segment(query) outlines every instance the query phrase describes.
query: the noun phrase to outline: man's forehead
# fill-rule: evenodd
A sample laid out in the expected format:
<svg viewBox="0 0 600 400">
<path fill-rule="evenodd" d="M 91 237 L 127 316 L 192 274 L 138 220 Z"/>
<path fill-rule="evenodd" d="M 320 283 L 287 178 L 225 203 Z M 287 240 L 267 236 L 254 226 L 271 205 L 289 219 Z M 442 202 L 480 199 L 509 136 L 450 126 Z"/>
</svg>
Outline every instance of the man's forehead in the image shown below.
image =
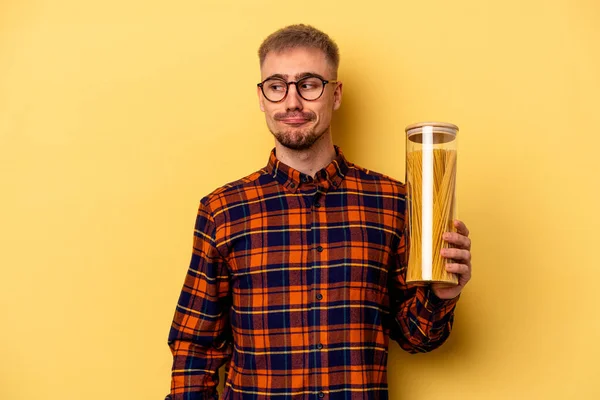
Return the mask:
<svg viewBox="0 0 600 400">
<path fill-rule="evenodd" d="M 324 52 L 319 49 L 301 47 L 297 48 L 285 49 L 281 51 L 273 51 L 268 53 L 261 67 L 261 73 L 264 77 L 277 74 L 288 78 L 292 77 L 297 78 L 310 73 L 320 75 L 325 75 L 331 70 L 331 66 L 328 61 Z"/>
</svg>

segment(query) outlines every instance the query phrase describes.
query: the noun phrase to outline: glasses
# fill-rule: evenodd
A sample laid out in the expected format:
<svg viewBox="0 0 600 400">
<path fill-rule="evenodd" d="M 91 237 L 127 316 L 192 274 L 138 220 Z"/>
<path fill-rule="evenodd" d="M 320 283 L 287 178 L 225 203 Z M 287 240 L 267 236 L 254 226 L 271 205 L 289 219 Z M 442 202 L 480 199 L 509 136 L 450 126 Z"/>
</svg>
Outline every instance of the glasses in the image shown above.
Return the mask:
<svg viewBox="0 0 600 400">
<path fill-rule="evenodd" d="M 316 76 L 307 76 L 295 82 L 288 82 L 280 78 L 269 78 L 256 85 L 261 88 L 261 89 L 264 96 L 268 101 L 276 103 L 284 100 L 288 93 L 290 85 L 295 85 L 297 92 L 303 100 L 312 101 L 319 99 L 322 95 L 326 84 L 331 83 L 337 83 L 337 81 L 329 81 Z"/>
</svg>

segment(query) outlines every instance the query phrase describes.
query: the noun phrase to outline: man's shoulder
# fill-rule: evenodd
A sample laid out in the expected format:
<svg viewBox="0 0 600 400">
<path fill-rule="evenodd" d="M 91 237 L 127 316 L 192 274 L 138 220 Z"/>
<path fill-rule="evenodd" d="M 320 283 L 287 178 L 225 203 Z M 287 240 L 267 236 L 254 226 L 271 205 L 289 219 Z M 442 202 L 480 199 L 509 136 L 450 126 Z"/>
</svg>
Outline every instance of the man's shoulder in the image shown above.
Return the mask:
<svg viewBox="0 0 600 400">
<path fill-rule="evenodd" d="M 365 183 L 380 186 L 382 190 L 389 191 L 403 195 L 406 193 L 406 188 L 403 182 L 388 175 L 351 163 L 349 171 L 351 172 L 347 178 L 359 181 L 364 185 Z"/>
<path fill-rule="evenodd" d="M 231 195 L 238 196 L 239 199 L 239 193 L 247 192 L 252 189 L 261 184 L 261 178 L 268 175 L 265 168 L 262 168 L 245 176 L 220 186 L 213 190 L 202 198 L 201 202 L 211 210 L 215 210 L 224 207 L 231 202 Z"/>
</svg>

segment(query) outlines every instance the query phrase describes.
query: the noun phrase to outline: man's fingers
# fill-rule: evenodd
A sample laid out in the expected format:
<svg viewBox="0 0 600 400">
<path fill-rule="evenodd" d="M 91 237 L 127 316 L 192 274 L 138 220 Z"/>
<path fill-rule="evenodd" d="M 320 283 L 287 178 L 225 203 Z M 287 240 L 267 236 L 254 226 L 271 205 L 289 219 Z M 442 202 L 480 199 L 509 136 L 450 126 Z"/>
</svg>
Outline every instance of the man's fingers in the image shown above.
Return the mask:
<svg viewBox="0 0 600 400">
<path fill-rule="evenodd" d="M 446 266 L 446 270 L 449 272 L 462 275 L 468 274 L 470 273 L 468 265 L 457 263 L 447 263 Z"/>
<path fill-rule="evenodd" d="M 444 238 L 447 242 L 457 246 L 460 248 L 466 249 L 470 249 L 471 245 L 471 240 L 467 237 L 459 233 L 453 232 L 447 232 L 444 234 Z"/>
<path fill-rule="evenodd" d="M 454 225 L 457 229 L 457 232 L 463 235 L 468 237 L 469 235 L 469 231 L 465 224 L 462 221 L 458 220 L 454 220 Z"/>
<path fill-rule="evenodd" d="M 441 252 L 442 256 L 450 259 L 463 261 L 469 264 L 471 260 L 471 256 L 470 251 L 462 249 L 456 248 L 445 248 L 441 250 Z"/>
</svg>

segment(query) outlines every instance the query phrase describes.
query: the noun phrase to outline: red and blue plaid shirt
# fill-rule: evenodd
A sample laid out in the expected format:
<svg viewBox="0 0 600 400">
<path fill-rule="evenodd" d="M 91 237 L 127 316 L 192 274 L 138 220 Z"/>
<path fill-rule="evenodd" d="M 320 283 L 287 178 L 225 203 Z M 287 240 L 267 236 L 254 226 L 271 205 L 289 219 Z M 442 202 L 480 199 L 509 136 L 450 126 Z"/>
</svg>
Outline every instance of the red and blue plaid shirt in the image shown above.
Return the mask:
<svg viewBox="0 0 600 400">
<path fill-rule="evenodd" d="M 336 146 L 337 157 L 312 178 L 280 162 L 273 151 L 266 167 L 246 177 L 220 188 L 201 200 L 196 220 L 192 259 L 178 303 L 169 337 L 169 344 L 174 357 L 170 397 L 174 400 L 217 399 L 218 368 L 228 362 L 223 398 L 248 400 L 321 399 L 387 399 L 386 364 L 390 337 L 408 352 L 426 352 L 440 346 L 450 334 L 456 300 L 440 300 L 425 286 L 406 286 L 405 277 L 407 248 L 404 235 L 405 187 L 398 181 L 350 163 Z"/>
</svg>

